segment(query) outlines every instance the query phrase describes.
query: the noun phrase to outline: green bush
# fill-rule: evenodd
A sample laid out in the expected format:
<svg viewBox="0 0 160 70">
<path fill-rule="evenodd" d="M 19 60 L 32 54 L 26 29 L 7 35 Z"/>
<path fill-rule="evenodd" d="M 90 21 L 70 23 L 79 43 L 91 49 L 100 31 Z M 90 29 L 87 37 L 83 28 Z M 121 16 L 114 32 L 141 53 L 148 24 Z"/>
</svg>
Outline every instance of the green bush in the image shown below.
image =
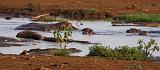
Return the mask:
<svg viewBox="0 0 160 70">
<path fill-rule="evenodd" d="M 125 59 L 138 60 L 143 60 L 148 59 L 148 58 L 144 51 L 142 50 L 140 50 L 136 47 L 120 46 L 122 47 L 115 48 L 114 50 L 116 54 L 114 54 L 114 57 L 120 59 Z"/>
<path fill-rule="evenodd" d="M 95 56 L 108 57 L 113 57 L 113 54 L 111 53 L 114 53 L 113 49 L 110 49 L 112 48 L 105 46 L 107 47 L 99 45 L 95 45 L 93 46 L 92 46 L 88 49 L 90 50 L 88 55 L 91 56 Z"/>
<path fill-rule="evenodd" d="M 138 60 L 142 60 L 147 59 L 147 55 L 144 54 L 146 53 L 142 50 L 137 49 L 139 48 L 133 47 L 132 48 L 127 46 L 123 46 L 113 49 L 109 47 L 95 45 L 89 48 L 90 52 L 89 50 L 89 56 L 99 56 L 112 59 L 114 58 L 119 59 L 129 59 Z"/>
<path fill-rule="evenodd" d="M 110 48 L 110 46 L 106 46 L 96 45 L 90 47 L 89 50 L 90 50 L 88 56 L 99 56 L 112 59 L 124 59 L 139 60 L 147 60 L 152 57 L 152 53 L 156 51 L 159 51 L 159 47 L 158 47 L 156 42 L 154 42 L 156 41 L 151 39 L 148 43 L 146 43 L 142 40 L 139 40 L 138 42 L 139 46 L 135 47 L 122 46 L 114 48 L 115 49 Z"/>
<path fill-rule="evenodd" d="M 68 49 L 58 49 L 53 51 L 53 55 L 58 56 L 69 56 L 70 52 Z"/>
</svg>

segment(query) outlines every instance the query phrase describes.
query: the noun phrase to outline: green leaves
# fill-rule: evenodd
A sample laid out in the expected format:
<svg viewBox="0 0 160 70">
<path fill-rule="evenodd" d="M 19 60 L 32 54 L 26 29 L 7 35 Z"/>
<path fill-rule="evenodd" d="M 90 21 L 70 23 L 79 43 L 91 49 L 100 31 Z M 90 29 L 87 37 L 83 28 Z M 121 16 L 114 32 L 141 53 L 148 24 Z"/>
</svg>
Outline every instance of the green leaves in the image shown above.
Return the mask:
<svg viewBox="0 0 160 70">
<path fill-rule="evenodd" d="M 53 34 L 56 39 L 56 42 L 60 45 L 61 49 L 63 45 L 65 49 L 66 48 L 69 41 L 69 38 L 72 37 L 72 32 L 73 28 L 71 27 L 66 27 L 64 31 L 60 31 L 60 29 L 55 30 L 53 33 Z M 63 44 L 64 42 L 64 46 Z"/>
<path fill-rule="evenodd" d="M 124 59 L 139 60 L 146 60 L 151 57 L 152 53 L 156 51 L 159 51 L 159 47 L 157 45 L 156 41 L 152 39 L 147 43 L 146 43 L 142 40 L 140 39 L 138 42 L 138 46 L 136 47 L 122 46 L 114 48 L 115 49 L 110 48 L 110 46 L 95 45 L 90 47 L 89 50 L 90 50 L 88 55 L 91 56 L 99 56 L 107 58 L 111 58 L 114 59 L 112 58 L 116 59 L 114 58 L 119 59 Z"/>
<path fill-rule="evenodd" d="M 153 52 L 158 51 L 159 51 L 159 46 L 157 46 L 157 44 L 155 40 L 151 39 L 150 40 L 148 43 L 146 43 L 142 40 L 139 40 L 138 43 L 139 44 L 138 48 L 140 48 L 140 49 L 145 51 L 145 53 L 147 56 L 151 56 Z"/>
</svg>

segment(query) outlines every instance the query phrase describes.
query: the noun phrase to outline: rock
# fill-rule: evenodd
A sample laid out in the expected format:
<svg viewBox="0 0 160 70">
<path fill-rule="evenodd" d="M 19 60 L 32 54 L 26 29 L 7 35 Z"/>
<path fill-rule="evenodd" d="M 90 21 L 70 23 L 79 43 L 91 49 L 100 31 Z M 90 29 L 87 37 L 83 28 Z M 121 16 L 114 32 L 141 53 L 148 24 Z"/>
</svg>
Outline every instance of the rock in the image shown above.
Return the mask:
<svg viewBox="0 0 160 70">
<path fill-rule="evenodd" d="M 28 55 L 30 54 L 26 51 L 28 50 L 24 50 L 23 52 L 18 55 Z"/>
<path fill-rule="evenodd" d="M 87 35 L 92 35 L 97 34 L 93 31 L 94 30 L 89 28 L 85 28 L 81 30 L 83 31 L 82 34 Z"/>
<path fill-rule="evenodd" d="M 70 24 L 72 23 L 64 22 L 60 22 L 55 24 L 50 24 L 36 23 L 31 23 L 17 27 L 16 28 L 15 30 L 31 30 L 44 31 L 48 31 L 60 29 L 58 30 L 64 30 L 70 27 L 71 28 L 74 30 L 78 29 L 74 27 Z"/>
<path fill-rule="evenodd" d="M 43 38 L 43 36 L 37 32 L 27 31 L 21 31 L 23 32 L 19 32 L 16 36 L 16 37 L 21 38 L 33 39 L 38 40 L 42 40 Z"/>
<path fill-rule="evenodd" d="M 144 36 L 148 36 L 150 34 L 146 31 L 141 31 L 138 35 Z"/>
<path fill-rule="evenodd" d="M 138 33 L 142 31 L 140 29 L 132 28 L 128 30 L 127 29 L 126 33 Z"/>
<path fill-rule="evenodd" d="M 11 20 L 11 17 L 5 17 L 6 20 Z"/>
</svg>

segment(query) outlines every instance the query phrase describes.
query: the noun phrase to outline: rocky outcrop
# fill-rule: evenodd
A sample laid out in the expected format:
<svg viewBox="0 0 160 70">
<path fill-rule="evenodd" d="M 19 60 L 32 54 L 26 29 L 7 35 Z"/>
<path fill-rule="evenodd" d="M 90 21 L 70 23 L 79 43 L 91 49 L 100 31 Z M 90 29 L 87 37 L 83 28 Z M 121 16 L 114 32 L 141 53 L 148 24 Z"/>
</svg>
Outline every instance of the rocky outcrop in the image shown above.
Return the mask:
<svg viewBox="0 0 160 70">
<path fill-rule="evenodd" d="M 83 31 L 82 34 L 87 35 L 92 35 L 97 34 L 93 31 L 94 30 L 89 28 L 85 28 L 81 30 Z"/>
<path fill-rule="evenodd" d="M 28 31 L 21 31 L 23 32 L 19 32 L 16 36 L 16 37 L 21 38 L 33 39 L 38 40 L 42 40 L 43 38 L 44 37 L 40 34 L 36 32 Z"/>
<path fill-rule="evenodd" d="M 78 29 L 74 27 L 70 24 L 72 23 L 64 22 L 60 22 L 55 24 L 50 24 L 36 23 L 31 23 L 17 27 L 15 30 L 31 30 L 44 31 L 48 31 L 60 29 L 58 30 L 64 30 L 68 28 L 72 28 L 73 30 Z"/>
<path fill-rule="evenodd" d="M 138 33 L 142 31 L 140 29 L 132 28 L 128 30 L 127 29 L 126 33 Z"/>
</svg>

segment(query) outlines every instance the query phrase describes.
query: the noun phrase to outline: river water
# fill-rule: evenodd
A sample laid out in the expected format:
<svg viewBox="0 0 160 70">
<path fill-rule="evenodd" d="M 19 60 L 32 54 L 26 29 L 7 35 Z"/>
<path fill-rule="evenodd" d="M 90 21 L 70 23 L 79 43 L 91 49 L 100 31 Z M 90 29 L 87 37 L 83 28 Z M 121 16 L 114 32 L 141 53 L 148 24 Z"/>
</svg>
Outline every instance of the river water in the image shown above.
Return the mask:
<svg viewBox="0 0 160 70">
<path fill-rule="evenodd" d="M 160 27 L 151 27 L 133 26 L 112 26 L 110 22 L 102 21 L 83 21 L 84 24 L 80 26 L 77 26 L 77 21 L 68 21 L 72 23 L 72 25 L 80 29 L 86 28 L 90 28 L 94 30 L 97 34 L 98 35 L 82 35 L 82 33 L 79 29 L 79 31 L 73 31 L 73 39 L 78 40 L 89 41 L 93 43 L 100 43 L 103 45 L 109 45 L 113 48 L 121 46 L 129 45 L 130 46 L 137 46 L 137 41 L 140 39 L 144 39 L 145 42 L 150 41 L 148 40 L 153 39 L 157 41 L 159 46 L 160 46 L 160 33 L 150 33 L 149 36 L 140 36 L 136 34 L 131 34 L 125 33 L 125 31 L 131 28 L 135 28 L 147 31 L 160 31 Z M 0 18 L 0 36 L 2 36 L 16 38 L 16 35 L 17 33 L 23 31 L 21 30 L 14 30 L 16 27 L 21 25 L 31 23 L 30 19 L 26 18 L 14 18 L 10 20 L 5 20 L 4 18 Z M 32 42 L 25 42 L 26 46 L 14 47 L 16 46 L 8 47 L 0 47 L 0 53 L 9 54 L 18 54 L 22 52 L 24 50 L 34 49 L 39 48 L 43 49 L 48 48 L 53 48 L 57 47 L 58 48 L 56 43 L 51 42 L 37 41 L 35 42 L 37 43 L 36 45 L 32 45 Z M 73 54 L 70 55 L 79 56 L 83 56 L 87 55 L 89 51 L 89 47 L 93 45 L 94 44 L 89 44 L 73 43 L 73 42 L 68 44 L 68 48 L 76 48 L 82 50 L 82 52 Z M 36 31 L 38 32 L 45 36 L 51 37 L 53 36 L 52 32 L 46 32 Z M 152 54 L 155 56 L 160 56 L 160 52 L 156 52 Z M 57 22 L 53 22 L 51 23 L 55 23 Z"/>
</svg>

